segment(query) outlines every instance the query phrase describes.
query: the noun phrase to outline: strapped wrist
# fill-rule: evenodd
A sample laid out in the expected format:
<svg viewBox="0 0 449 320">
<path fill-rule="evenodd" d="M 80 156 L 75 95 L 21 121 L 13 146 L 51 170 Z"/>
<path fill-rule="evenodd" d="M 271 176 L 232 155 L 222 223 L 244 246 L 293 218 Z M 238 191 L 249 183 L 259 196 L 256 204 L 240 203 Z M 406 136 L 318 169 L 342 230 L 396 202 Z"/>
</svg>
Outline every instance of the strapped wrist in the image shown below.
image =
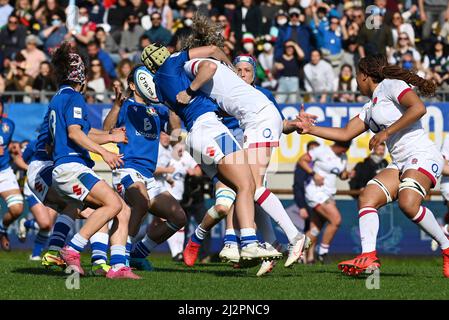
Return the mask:
<svg viewBox="0 0 449 320">
<path fill-rule="evenodd" d="M 192 90 L 190 86 L 186 89 L 186 93 L 190 96 L 192 97 L 196 95 L 197 93 L 197 91 Z"/>
</svg>

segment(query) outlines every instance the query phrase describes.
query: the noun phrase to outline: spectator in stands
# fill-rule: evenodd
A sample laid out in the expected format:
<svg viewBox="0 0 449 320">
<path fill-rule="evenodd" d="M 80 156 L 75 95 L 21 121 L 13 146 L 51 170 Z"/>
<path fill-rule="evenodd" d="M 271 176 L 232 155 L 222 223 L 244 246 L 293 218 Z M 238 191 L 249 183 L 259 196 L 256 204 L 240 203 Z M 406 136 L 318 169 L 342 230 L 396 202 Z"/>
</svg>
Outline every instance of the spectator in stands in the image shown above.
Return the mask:
<svg viewBox="0 0 449 320">
<path fill-rule="evenodd" d="M 328 25 L 325 23 L 320 23 L 317 15 L 315 10 L 313 10 L 314 14 L 315 28 L 313 31 L 316 36 L 317 42 L 319 45 L 323 58 L 330 62 L 330 63 L 334 69 L 334 73 L 337 74 L 339 69 L 342 57 L 343 52 L 342 41 L 342 34 L 340 30 L 340 21 L 338 16 L 334 15 L 329 16 L 329 21 Z"/>
<path fill-rule="evenodd" d="M 88 87 L 86 90 L 86 93 L 84 94 L 86 101 L 87 104 L 93 104 L 101 102 L 96 99 L 97 95 L 94 89 Z"/>
<path fill-rule="evenodd" d="M 321 59 L 321 53 L 317 50 L 313 50 L 311 54 L 311 58 L 310 63 L 307 63 L 304 68 L 305 80 L 305 86 L 306 92 L 310 93 L 310 102 L 316 102 L 325 103 L 329 101 L 330 96 L 328 93 L 332 92 L 334 84 L 334 75 L 332 67 L 329 63 Z"/>
<path fill-rule="evenodd" d="M 438 86 L 442 86 L 448 89 L 449 71 L 449 63 L 448 48 L 443 41 L 443 39 L 439 37 L 436 41 L 430 53 L 424 57 L 423 67 L 428 70 L 427 75 L 427 79 L 433 80 Z"/>
<path fill-rule="evenodd" d="M 279 33 L 276 41 L 275 48 L 275 59 L 279 59 L 283 53 L 284 43 L 290 40 L 296 42 L 300 46 L 304 53 L 304 58 L 305 62 L 309 61 L 311 52 L 314 46 L 313 41 L 313 35 L 310 27 L 300 22 L 300 17 L 301 13 L 300 9 L 296 8 L 291 8 L 289 11 L 290 22 L 279 29 Z"/>
<path fill-rule="evenodd" d="M 356 59 L 358 62 L 358 48 L 357 37 L 359 30 L 359 25 L 354 21 L 349 18 L 345 14 L 340 21 L 340 25 L 343 39 L 342 45 L 344 50 L 341 59 L 341 64 L 349 64 L 355 71 Z M 354 15 L 355 9 L 352 12 L 352 18 Z M 361 15 L 363 13 L 358 13 Z"/>
<path fill-rule="evenodd" d="M 358 42 L 359 46 L 358 48 L 360 57 L 362 58 L 366 56 L 366 54 L 386 54 L 393 46 L 393 40 L 391 28 L 386 24 L 384 22 L 384 17 L 381 12 L 379 8 L 374 7 L 371 12 L 370 20 L 371 24 L 362 23 L 362 26 L 358 35 Z"/>
<path fill-rule="evenodd" d="M 267 0 L 263 2 L 262 2 L 260 6 L 260 9 L 262 17 L 262 34 L 269 34 L 274 19 L 281 7 L 277 2 L 276 0 Z"/>
<path fill-rule="evenodd" d="M 133 63 L 136 64 L 142 63 L 140 57 L 142 52 L 144 48 L 151 44 L 151 41 L 147 35 L 144 34 L 140 37 L 139 42 L 139 51 L 134 57 Z"/>
<path fill-rule="evenodd" d="M 44 23 L 45 26 L 49 26 L 52 20 L 52 15 L 56 14 L 65 20 L 66 18 L 65 12 L 63 7 L 59 5 L 57 1 L 55 0 L 45 0 L 45 3 L 39 7 L 36 11 L 35 16 L 36 19 Z"/>
<path fill-rule="evenodd" d="M 77 42 L 79 50 L 83 50 L 91 41 L 95 40 L 96 23 L 89 20 L 89 12 L 87 6 L 81 6 L 78 11 L 79 15 L 77 20 L 79 24 L 72 30 L 70 32 Z"/>
<path fill-rule="evenodd" d="M 17 0 L 16 3 L 15 9 L 13 13 L 12 14 L 19 18 L 20 23 L 26 27 L 26 28 L 31 29 L 39 28 L 40 27 L 34 25 L 35 21 L 31 5 L 30 0 Z"/>
<path fill-rule="evenodd" d="M 263 51 L 259 54 L 258 59 L 259 65 L 263 70 L 266 76 L 266 81 L 262 82 L 262 86 L 268 88 L 276 88 L 277 82 L 273 75 L 274 65 L 274 49 L 272 40 L 271 36 L 266 36 L 263 45 Z"/>
<path fill-rule="evenodd" d="M 446 19 L 446 21 L 440 31 L 439 36 L 443 38 L 445 43 L 445 44 L 449 44 L 449 14 Z"/>
<path fill-rule="evenodd" d="M 408 33 L 404 32 L 399 33 L 398 42 L 397 46 L 392 50 L 391 50 L 389 58 L 389 63 L 394 64 L 398 64 L 405 59 L 403 59 L 405 55 L 411 55 L 418 66 L 420 69 L 421 60 L 421 56 L 419 52 L 414 48 L 414 44 L 410 40 Z M 406 68 L 409 69 L 411 68 Z"/>
<path fill-rule="evenodd" d="M 25 48 L 26 28 L 19 24 L 19 19 L 15 16 L 9 16 L 7 26 L 0 31 L 0 50 L 3 51 L 5 62 L 5 67 L 8 67 L 9 60 L 14 60 L 16 55 L 24 48 Z"/>
<path fill-rule="evenodd" d="M 153 2 L 149 4 L 148 9 L 148 14 L 151 14 L 150 15 L 154 12 L 158 12 L 162 15 L 162 20 L 161 25 L 168 30 L 172 30 L 173 26 L 173 12 L 171 8 L 166 4 L 164 0 L 154 0 Z"/>
<path fill-rule="evenodd" d="M 217 22 L 221 24 L 223 27 L 223 32 L 222 34 L 225 40 L 229 41 L 234 44 L 236 43 L 235 35 L 233 31 L 232 30 L 231 23 L 230 25 L 228 18 L 225 16 L 227 15 L 222 14 L 217 17 Z"/>
<path fill-rule="evenodd" d="M 128 0 L 118 0 L 107 10 L 107 22 L 111 27 L 110 32 L 117 44 L 120 42 L 120 33 L 127 18 L 130 13 L 131 15 L 131 9 L 128 5 Z"/>
<path fill-rule="evenodd" d="M 341 91 L 348 91 L 357 92 L 357 83 L 353 73 L 352 67 L 348 64 L 344 64 L 341 68 L 338 78 L 335 78 L 334 83 L 334 92 Z M 334 102 L 355 102 L 355 95 L 352 93 L 336 93 L 333 97 Z"/>
<path fill-rule="evenodd" d="M 444 25 L 445 19 L 449 14 L 449 2 L 446 0 L 418 0 L 419 10 L 421 21 L 424 21 L 424 25 L 422 31 L 422 38 L 426 39 L 430 38 L 432 30 L 432 26 L 435 22 L 439 23 L 440 28 Z"/>
<path fill-rule="evenodd" d="M 97 0 L 87 0 L 84 4 L 88 10 L 89 12 L 89 20 L 98 25 L 98 24 L 102 24 L 104 21 L 105 9 L 103 5 L 103 1 Z"/>
<path fill-rule="evenodd" d="M 67 38 L 66 35 L 68 35 L 68 31 L 65 25 L 65 16 L 66 15 L 62 16 L 57 13 L 54 13 L 51 17 L 50 26 L 42 30 L 39 35 L 42 40 L 43 38 L 44 44 L 44 49 L 45 53 L 49 55 L 52 51 L 56 48 Z"/>
<path fill-rule="evenodd" d="M 283 3 L 283 10 L 287 12 L 292 8 L 297 8 L 301 5 L 300 4 L 299 0 L 284 0 Z"/>
<path fill-rule="evenodd" d="M 224 44 L 223 51 L 229 59 L 231 61 L 232 61 L 236 54 L 235 47 L 233 43 L 229 41 L 225 41 Z"/>
<path fill-rule="evenodd" d="M 306 205 L 305 194 L 305 182 L 309 179 L 309 175 L 301 167 L 298 161 L 295 166 L 294 173 L 294 182 L 293 186 L 294 200 L 299 209 L 300 216 L 304 219 L 307 219 L 309 216 L 308 211 L 311 209 Z M 307 152 L 321 145 L 316 141 L 312 141 L 308 142 L 306 148 Z"/>
<path fill-rule="evenodd" d="M 148 9 L 148 3 L 147 5 L 146 1 L 140 0 L 130 0 L 131 6 L 131 14 L 139 18 L 140 20 L 143 16 L 147 15 Z"/>
<path fill-rule="evenodd" d="M 94 40 L 90 42 L 89 42 L 87 46 L 87 51 L 88 55 L 91 60 L 97 58 L 100 60 L 103 68 L 110 78 L 116 78 L 115 66 L 111 58 L 108 53 L 101 49 L 98 42 Z"/>
<path fill-rule="evenodd" d="M 48 61 L 44 61 L 40 63 L 39 69 L 39 73 L 35 79 L 32 86 L 33 90 L 37 93 L 35 96 L 35 101 L 38 102 L 44 103 L 48 102 L 52 95 L 52 94 L 45 97 L 40 94 L 42 91 L 53 92 L 57 91 L 57 84 L 54 75 L 52 65 Z"/>
<path fill-rule="evenodd" d="M 276 60 L 274 65 L 278 79 L 278 86 L 277 90 L 279 93 L 276 97 L 278 103 L 297 103 L 297 92 L 299 88 L 299 77 L 301 65 L 301 60 L 304 59 L 304 53 L 297 43 L 291 41 L 287 41 L 284 46 L 284 53 L 281 58 Z"/>
<path fill-rule="evenodd" d="M 161 44 L 165 46 L 169 44 L 172 36 L 170 31 L 169 31 L 162 26 L 161 23 L 162 15 L 158 12 L 152 12 L 151 17 L 152 27 L 144 33 L 151 39 L 152 42 L 156 42 Z"/>
<path fill-rule="evenodd" d="M 361 162 L 357 163 L 353 170 L 351 171 L 349 184 L 351 190 L 360 190 L 364 188 L 370 180 L 376 176 L 379 172 L 388 166 L 388 162 L 385 158 L 386 147 L 384 143 L 377 146 L 370 155 Z"/>
<path fill-rule="evenodd" d="M 10 16 L 14 9 L 9 3 L 9 0 L 0 0 L 0 28 L 2 28 L 7 24 L 9 16 Z"/>
<path fill-rule="evenodd" d="M 133 63 L 128 59 L 124 59 L 119 62 L 119 63 L 117 67 L 117 73 L 118 77 L 117 80 L 120 81 L 121 85 L 124 89 L 125 90 L 127 89 L 128 85 L 127 76 L 128 78 L 129 73 L 133 67 Z"/>
<path fill-rule="evenodd" d="M 401 33 L 405 33 L 407 34 L 410 41 L 410 43 L 414 45 L 415 41 L 415 32 L 411 24 L 407 23 L 405 23 L 403 18 L 400 12 L 396 12 L 394 13 L 393 13 L 391 22 L 392 28 L 393 43 L 395 47 L 398 43 L 399 34 Z"/>
<path fill-rule="evenodd" d="M 36 47 L 42 45 L 42 43 L 38 37 L 32 34 L 27 36 L 25 41 L 26 45 L 25 49 L 21 50 L 21 54 L 24 56 L 26 64 L 26 74 L 27 74 L 34 78 L 39 74 L 40 63 L 47 60 L 45 53 L 41 50 Z"/>
<path fill-rule="evenodd" d="M 104 94 L 110 87 L 110 79 L 108 75 L 105 71 L 99 58 L 92 58 L 90 64 L 90 68 L 87 79 L 87 87 L 95 90 L 96 94 L 96 99 L 101 102 L 105 102 L 105 98 Z"/>
<path fill-rule="evenodd" d="M 110 26 L 106 25 L 102 25 L 101 27 L 97 26 L 95 34 L 95 38 L 96 40 L 99 44 L 101 49 L 108 53 L 113 61 L 115 62 L 113 63 L 117 63 L 119 62 L 121 58 L 119 54 L 119 47 L 112 36 L 107 32 L 106 32 L 105 28 L 109 29 L 110 31 Z"/>
<path fill-rule="evenodd" d="M 195 14 L 195 10 L 194 7 L 189 7 L 185 10 L 184 11 L 184 15 L 181 22 L 182 26 L 177 29 L 175 33 L 171 39 L 169 46 L 171 50 L 178 51 L 181 49 L 181 45 L 180 40 L 189 36 L 192 31 L 191 27 L 193 23 L 193 19 Z"/>
<path fill-rule="evenodd" d="M 256 47 L 255 46 L 255 39 L 253 35 L 253 34 L 246 32 L 248 33 L 244 33 L 242 37 L 242 43 L 241 45 L 243 53 L 248 54 L 252 56 L 255 56 Z"/>
<path fill-rule="evenodd" d="M 242 0 L 241 5 L 237 6 L 232 18 L 232 30 L 235 34 L 236 44 L 240 45 L 244 33 L 251 33 L 256 37 L 261 35 L 262 29 L 262 17 L 259 5 L 253 0 Z"/>
<path fill-rule="evenodd" d="M 136 15 L 132 14 L 128 16 L 124 26 L 121 37 L 120 46 L 120 55 L 122 59 L 128 58 L 132 60 L 137 53 L 139 52 L 140 38 L 144 33 L 145 31 L 139 22 L 139 18 Z"/>
<path fill-rule="evenodd" d="M 10 65 L 9 71 L 6 77 L 5 90 L 7 91 L 30 92 L 32 91 L 33 78 L 26 74 L 25 69 L 25 60 L 23 56 L 19 53 L 16 58 L 16 60 L 11 62 Z M 27 103 L 31 102 L 30 97 L 19 96 L 15 98 L 15 102 L 23 102 Z"/>
</svg>

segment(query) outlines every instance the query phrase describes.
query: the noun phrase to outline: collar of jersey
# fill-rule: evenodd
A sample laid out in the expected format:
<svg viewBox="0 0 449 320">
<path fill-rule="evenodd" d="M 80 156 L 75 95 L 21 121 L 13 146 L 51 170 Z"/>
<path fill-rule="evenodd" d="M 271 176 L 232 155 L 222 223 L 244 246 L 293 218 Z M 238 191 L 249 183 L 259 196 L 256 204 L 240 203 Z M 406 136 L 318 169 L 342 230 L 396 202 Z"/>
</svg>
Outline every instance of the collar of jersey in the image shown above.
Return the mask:
<svg viewBox="0 0 449 320">
<path fill-rule="evenodd" d="M 129 101 L 134 105 L 143 106 L 143 107 L 147 107 L 147 105 L 145 104 L 139 103 L 137 102 L 133 99 L 131 98 L 126 99 Z"/>
</svg>

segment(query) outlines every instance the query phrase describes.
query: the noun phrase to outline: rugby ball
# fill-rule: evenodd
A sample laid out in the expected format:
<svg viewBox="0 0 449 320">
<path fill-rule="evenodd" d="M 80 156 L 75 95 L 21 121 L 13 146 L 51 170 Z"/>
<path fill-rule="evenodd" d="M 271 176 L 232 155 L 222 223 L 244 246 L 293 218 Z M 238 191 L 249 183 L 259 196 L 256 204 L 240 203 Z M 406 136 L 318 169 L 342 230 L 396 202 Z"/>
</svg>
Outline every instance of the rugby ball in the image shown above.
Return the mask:
<svg viewBox="0 0 449 320">
<path fill-rule="evenodd" d="M 140 66 L 135 70 L 134 77 L 134 81 L 136 88 L 138 92 L 141 97 L 146 99 L 153 103 L 159 103 L 156 92 L 156 87 L 153 80 L 154 75 L 144 66 Z"/>
</svg>

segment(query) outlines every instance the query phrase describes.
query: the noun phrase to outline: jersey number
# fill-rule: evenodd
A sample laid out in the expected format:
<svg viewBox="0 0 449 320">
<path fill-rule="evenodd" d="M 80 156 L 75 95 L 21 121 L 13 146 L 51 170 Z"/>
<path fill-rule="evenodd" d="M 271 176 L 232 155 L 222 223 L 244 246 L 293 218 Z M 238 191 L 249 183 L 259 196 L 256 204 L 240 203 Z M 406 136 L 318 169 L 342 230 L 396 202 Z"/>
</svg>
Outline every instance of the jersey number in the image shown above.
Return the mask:
<svg viewBox="0 0 449 320">
<path fill-rule="evenodd" d="M 152 129 L 152 125 L 149 118 L 144 118 L 144 131 L 150 131 Z"/>
<path fill-rule="evenodd" d="M 49 115 L 49 120 L 48 118 L 49 124 L 47 125 L 49 125 L 51 136 L 51 137 L 54 142 L 55 137 L 56 125 L 56 112 L 53 110 L 52 110 Z"/>
</svg>

